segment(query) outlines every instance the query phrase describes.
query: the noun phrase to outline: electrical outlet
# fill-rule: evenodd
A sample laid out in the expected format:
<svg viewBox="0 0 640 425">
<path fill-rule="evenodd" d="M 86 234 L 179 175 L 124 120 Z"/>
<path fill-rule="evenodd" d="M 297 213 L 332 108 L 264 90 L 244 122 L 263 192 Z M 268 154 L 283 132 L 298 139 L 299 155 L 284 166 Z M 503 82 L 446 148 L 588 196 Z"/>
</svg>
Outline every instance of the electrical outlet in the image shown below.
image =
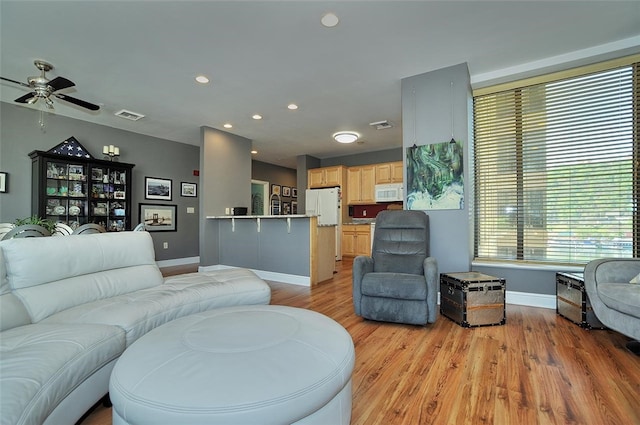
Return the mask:
<svg viewBox="0 0 640 425">
<path fill-rule="evenodd" d="M 367 215 L 367 211 L 365 210 L 363 210 L 363 216 L 366 217 Z"/>
<path fill-rule="evenodd" d="M 168 242 L 163 242 L 163 249 L 168 249 Z"/>
</svg>

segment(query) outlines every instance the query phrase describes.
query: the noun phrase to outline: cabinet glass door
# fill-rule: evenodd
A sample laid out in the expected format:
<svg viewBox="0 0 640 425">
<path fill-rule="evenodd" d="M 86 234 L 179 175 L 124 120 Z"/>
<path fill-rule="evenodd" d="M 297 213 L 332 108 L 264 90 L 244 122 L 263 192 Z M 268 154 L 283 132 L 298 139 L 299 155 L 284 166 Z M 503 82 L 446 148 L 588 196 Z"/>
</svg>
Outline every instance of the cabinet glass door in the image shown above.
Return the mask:
<svg viewBox="0 0 640 425">
<path fill-rule="evenodd" d="M 62 222 L 74 228 L 87 222 L 87 207 L 86 203 L 87 185 L 86 165 L 57 161 L 48 160 L 46 164 L 46 181 L 45 206 L 46 218 L 55 222 Z"/>
<path fill-rule="evenodd" d="M 108 231 L 123 231 L 129 226 L 127 221 L 129 214 L 127 210 L 127 174 L 125 170 L 116 167 L 102 166 L 93 166 L 91 170 L 91 197 L 89 214 L 91 222 L 101 225 Z"/>
</svg>

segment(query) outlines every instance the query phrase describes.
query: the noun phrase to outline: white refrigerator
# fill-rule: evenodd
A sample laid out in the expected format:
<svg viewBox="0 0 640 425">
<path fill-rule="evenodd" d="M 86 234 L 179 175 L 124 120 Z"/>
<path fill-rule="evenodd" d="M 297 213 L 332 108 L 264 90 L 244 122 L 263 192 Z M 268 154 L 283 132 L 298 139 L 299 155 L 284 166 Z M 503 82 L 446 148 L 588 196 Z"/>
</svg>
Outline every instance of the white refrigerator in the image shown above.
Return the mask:
<svg viewBox="0 0 640 425">
<path fill-rule="evenodd" d="M 340 188 L 336 187 L 335 188 L 313 189 L 307 189 L 305 193 L 305 213 L 309 216 L 318 216 L 318 226 L 336 226 L 336 259 L 341 261 L 341 199 Z"/>
</svg>

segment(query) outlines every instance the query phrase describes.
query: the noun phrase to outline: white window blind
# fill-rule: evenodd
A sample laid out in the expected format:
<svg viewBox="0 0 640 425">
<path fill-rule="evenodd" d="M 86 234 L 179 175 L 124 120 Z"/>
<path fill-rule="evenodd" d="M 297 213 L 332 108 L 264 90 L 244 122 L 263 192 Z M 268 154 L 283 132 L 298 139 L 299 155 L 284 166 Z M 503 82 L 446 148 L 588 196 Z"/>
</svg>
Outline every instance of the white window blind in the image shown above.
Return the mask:
<svg viewBox="0 0 640 425">
<path fill-rule="evenodd" d="M 582 264 L 599 257 L 630 257 L 638 255 L 638 199 L 640 191 L 638 181 L 640 85 L 638 63 L 612 69 L 474 97 L 475 257 L 481 260 L 508 260 L 551 263 Z"/>
</svg>

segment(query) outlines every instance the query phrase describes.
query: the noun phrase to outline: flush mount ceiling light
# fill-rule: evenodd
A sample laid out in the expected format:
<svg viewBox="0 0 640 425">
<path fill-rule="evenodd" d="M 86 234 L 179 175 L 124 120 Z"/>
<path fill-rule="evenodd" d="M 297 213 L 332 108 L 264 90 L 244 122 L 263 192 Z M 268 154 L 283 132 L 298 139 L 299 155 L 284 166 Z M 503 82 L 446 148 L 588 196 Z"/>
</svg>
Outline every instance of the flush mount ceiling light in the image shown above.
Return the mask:
<svg viewBox="0 0 640 425">
<path fill-rule="evenodd" d="M 337 142 L 342 143 L 352 143 L 359 139 L 359 134 L 358 134 L 354 132 L 338 132 L 333 135 L 333 137 Z"/>
<path fill-rule="evenodd" d="M 296 110 L 298 109 L 298 105 L 297 105 L 293 103 L 292 103 L 287 106 L 288 108 L 288 109 L 292 110 Z"/>
<path fill-rule="evenodd" d="M 203 75 L 198 75 L 200 76 L 195 77 L 195 80 L 199 83 L 204 84 L 209 83 L 210 79 Z"/>
<path fill-rule="evenodd" d="M 255 114 L 251 117 L 255 120 L 261 120 L 262 118 L 262 116 L 258 114 Z"/>
<path fill-rule="evenodd" d="M 223 127 L 228 129 L 233 127 L 232 124 L 228 123 L 225 123 L 223 126 Z"/>
<path fill-rule="evenodd" d="M 322 25 L 328 28 L 331 28 L 336 26 L 339 22 L 339 18 L 333 13 L 329 12 L 329 13 L 324 14 L 321 19 L 321 21 Z"/>
</svg>

